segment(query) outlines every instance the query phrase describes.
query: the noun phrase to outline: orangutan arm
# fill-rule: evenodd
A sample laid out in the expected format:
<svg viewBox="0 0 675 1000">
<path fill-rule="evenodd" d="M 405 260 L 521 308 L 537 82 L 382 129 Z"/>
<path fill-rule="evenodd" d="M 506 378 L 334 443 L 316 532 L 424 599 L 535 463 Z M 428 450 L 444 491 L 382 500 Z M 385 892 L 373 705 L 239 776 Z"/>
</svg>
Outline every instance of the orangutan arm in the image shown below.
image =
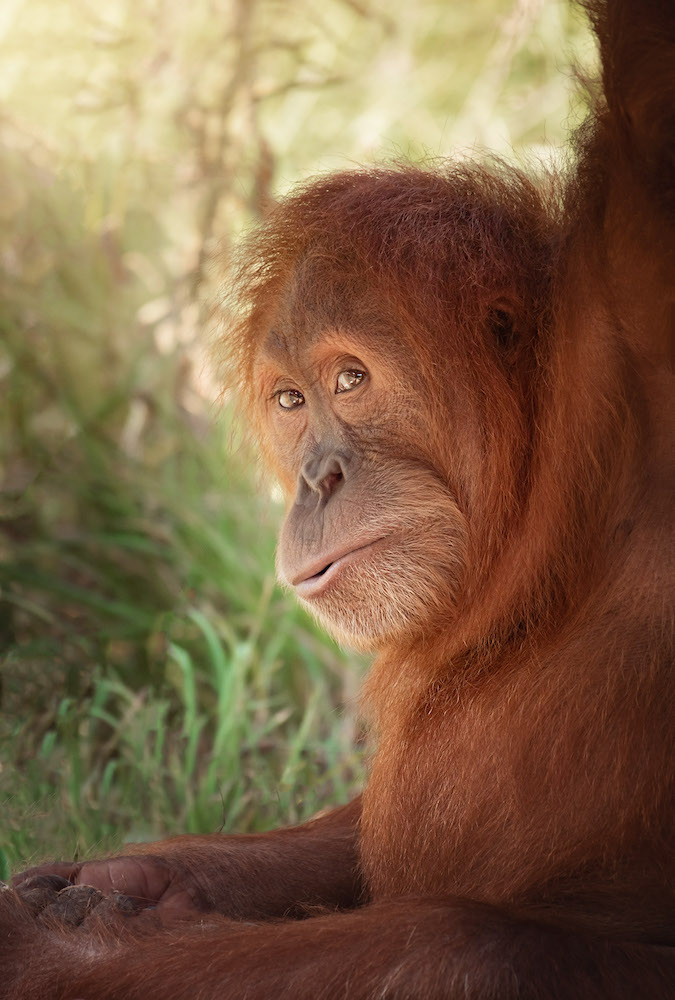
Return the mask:
<svg viewBox="0 0 675 1000">
<path fill-rule="evenodd" d="M 57 874 L 75 885 L 91 885 L 105 894 L 119 892 L 131 897 L 141 906 L 157 906 L 162 913 L 187 913 L 193 911 L 215 911 L 236 919 L 264 919 L 301 915 L 306 907 L 321 906 L 333 909 L 356 906 L 360 902 L 362 889 L 358 865 L 358 827 L 360 815 L 360 798 L 300 826 L 247 836 L 181 836 L 155 843 L 129 846 L 123 855 L 99 861 L 45 864 L 28 870 L 15 878 L 14 884 L 20 892 L 36 876 Z"/>
</svg>

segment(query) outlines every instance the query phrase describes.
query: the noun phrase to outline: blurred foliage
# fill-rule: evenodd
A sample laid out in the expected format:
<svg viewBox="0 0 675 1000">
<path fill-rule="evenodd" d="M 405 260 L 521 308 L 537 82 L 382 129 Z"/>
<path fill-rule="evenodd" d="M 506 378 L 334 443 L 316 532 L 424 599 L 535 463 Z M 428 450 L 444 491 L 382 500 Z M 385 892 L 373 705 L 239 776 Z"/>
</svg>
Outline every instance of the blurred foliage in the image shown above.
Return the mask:
<svg viewBox="0 0 675 1000">
<path fill-rule="evenodd" d="M 472 4 L 401 0 L 116 0 L 3 0 L 0 10 L 0 655 L 2 670 L 0 733 L 0 871 L 32 856 L 101 850 L 115 842 L 178 830 L 251 829 L 303 818 L 321 806 L 353 795 L 363 773 L 352 709 L 359 663 L 325 638 L 273 581 L 275 503 L 255 495 L 252 457 L 233 438 L 228 411 L 216 418 L 214 386 L 201 333 L 208 297 L 227 274 L 214 274 L 208 262 L 216 243 L 227 252 L 241 230 L 263 214 L 273 198 L 309 173 L 389 157 L 431 158 L 484 147 L 548 162 L 581 109 L 570 88 L 571 62 L 593 66 L 588 31 L 576 15 L 554 0 L 473 0 Z"/>
</svg>

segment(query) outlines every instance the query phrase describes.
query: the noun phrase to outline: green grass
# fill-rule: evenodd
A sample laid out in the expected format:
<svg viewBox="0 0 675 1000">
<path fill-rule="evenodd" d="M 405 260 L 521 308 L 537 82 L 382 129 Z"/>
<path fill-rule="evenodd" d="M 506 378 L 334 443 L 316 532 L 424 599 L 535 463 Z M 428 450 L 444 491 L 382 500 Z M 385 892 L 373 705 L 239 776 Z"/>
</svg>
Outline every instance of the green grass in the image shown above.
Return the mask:
<svg viewBox="0 0 675 1000">
<path fill-rule="evenodd" d="M 145 288 L 111 266 L 68 182 L 55 179 L 46 190 L 27 164 L 0 150 L 0 168 L 23 173 L 32 195 L 22 218 L 24 264 L 16 274 L 1 268 L 0 425 L 0 647 L 2 712 L 0 722 L 0 869 L 17 868 L 37 858 L 106 852 L 125 840 L 144 840 L 180 831 L 252 830 L 303 819 L 330 802 L 346 801 L 360 784 L 362 766 L 350 718 L 342 711 L 361 666 L 336 648 L 274 583 L 274 541 L 279 512 L 255 477 L 253 456 L 237 441 L 229 410 L 212 410 L 184 380 L 185 356 L 180 352 L 163 353 L 137 315 Z M 139 240 L 131 218 L 124 238 Z M 49 261 L 44 269 L 35 263 L 41 253 Z"/>
<path fill-rule="evenodd" d="M 222 447 L 223 427 L 212 426 L 198 436 L 176 424 L 175 453 L 165 455 L 150 474 L 121 456 L 73 452 L 68 463 L 46 463 L 22 496 L 22 515 L 32 527 L 2 563 L 2 619 L 7 642 L 3 663 L 3 713 L 0 723 L 1 864 L 14 867 L 43 854 L 64 856 L 107 850 L 124 840 L 144 840 L 179 831 L 252 830 L 305 818 L 330 801 L 345 801 L 359 784 L 362 766 L 351 723 L 340 710 L 351 670 L 358 671 L 274 585 L 272 566 L 276 512 L 268 501 L 257 503 L 241 457 L 227 457 Z M 48 503 L 67 490 L 70 509 L 67 521 L 59 504 Z M 18 519 L 3 522 L 5 533 L 14 530 Z"/>
</svg>

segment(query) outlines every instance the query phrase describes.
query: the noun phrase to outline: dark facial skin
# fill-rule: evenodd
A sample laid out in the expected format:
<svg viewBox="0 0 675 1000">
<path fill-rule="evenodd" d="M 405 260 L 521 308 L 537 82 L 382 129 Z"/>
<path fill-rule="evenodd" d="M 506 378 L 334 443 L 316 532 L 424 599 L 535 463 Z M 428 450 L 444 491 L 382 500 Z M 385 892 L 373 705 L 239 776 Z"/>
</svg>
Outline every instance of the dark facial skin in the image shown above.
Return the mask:
<svg viewBox="0 0 675 1000">
<path fill-rule="evenodd" d="M 265 408 L 266 435 L 289 506 L 281 533 L 277 560 L 279 577 L 337 637 L 361 648 L 379 648 L 396 639 L 419 633 L 434 615 L 451 611 L 464 565 L 465 522 L 449 487 L 434 468 L 428 448 L 424 447 L 425 409 L 423 384 L 412 361 L 406 365 L 381 362 L 382 352 L 365 338 L 328 329 L 300 342 L 275 330 L 268 339 L 257 369 L 259 389 Z"/>
</svg>

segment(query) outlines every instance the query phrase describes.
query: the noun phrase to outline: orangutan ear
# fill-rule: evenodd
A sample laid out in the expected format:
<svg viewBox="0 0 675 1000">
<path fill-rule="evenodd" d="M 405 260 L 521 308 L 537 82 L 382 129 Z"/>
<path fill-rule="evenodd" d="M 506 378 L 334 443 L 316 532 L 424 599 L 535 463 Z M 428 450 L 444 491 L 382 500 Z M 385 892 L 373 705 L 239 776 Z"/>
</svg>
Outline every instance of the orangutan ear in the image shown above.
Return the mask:
<svg viewBox="0 0 675 1000">
<path fill-rule="evenodd" d="M 488 325 L 496 347 L 501 351 L 507 354 L 517 346 L 519 333 L 518 312 L 517 303 L 501 297 L 491 303 L 488 312 Z"/>
</svg>

